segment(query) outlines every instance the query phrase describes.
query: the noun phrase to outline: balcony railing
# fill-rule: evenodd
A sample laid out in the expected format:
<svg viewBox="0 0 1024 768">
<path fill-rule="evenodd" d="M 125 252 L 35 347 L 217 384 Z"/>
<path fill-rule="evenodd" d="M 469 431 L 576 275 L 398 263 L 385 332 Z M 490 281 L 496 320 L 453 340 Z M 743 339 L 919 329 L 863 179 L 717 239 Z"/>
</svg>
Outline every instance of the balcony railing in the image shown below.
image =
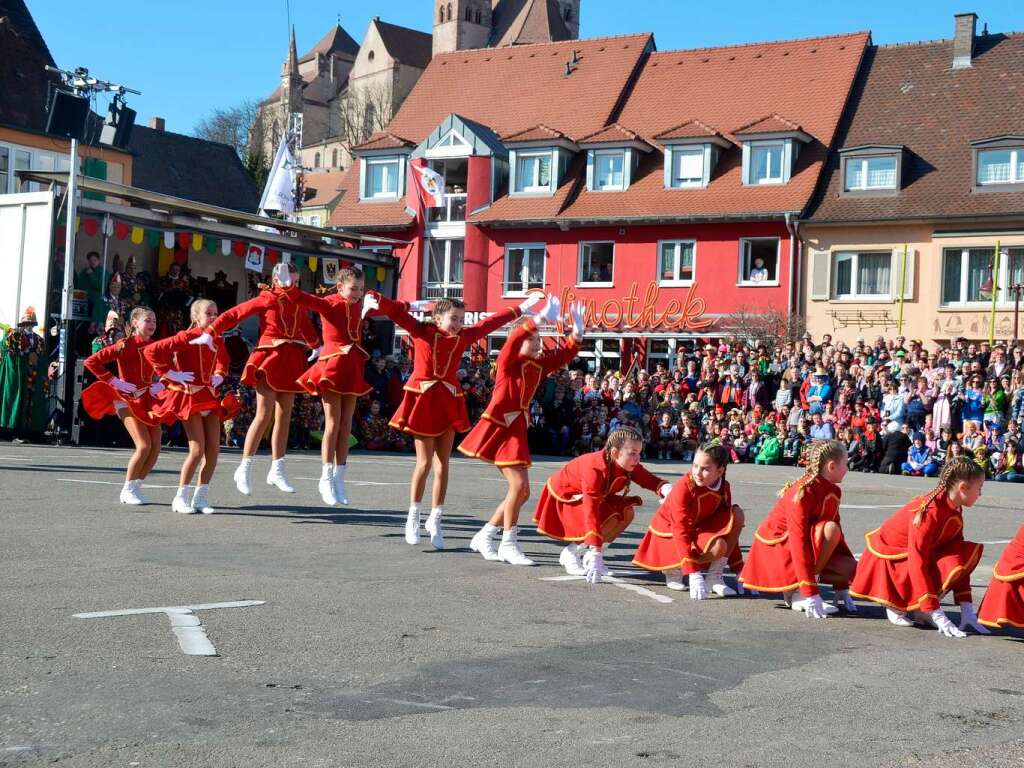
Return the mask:
<svg viewBox="0 0 1024 768">
<path fill-rule="evenodd" d="M 427 208 L 428 217 L 428 221 L 432 223 L 443 223 L 464 222 L 466 217 L 466 193 L 447 193 L 443 195 L 444 205 L 440 207 Z"/>
<path fill-rule="evenodd" d="M 442 298 L 452 298 L 461 299 L 463 295 L 463 283 L 451 283 L 429 282 L 424 285 L 423 295 L 425 300 L 430 300 Z"/>
</svg>

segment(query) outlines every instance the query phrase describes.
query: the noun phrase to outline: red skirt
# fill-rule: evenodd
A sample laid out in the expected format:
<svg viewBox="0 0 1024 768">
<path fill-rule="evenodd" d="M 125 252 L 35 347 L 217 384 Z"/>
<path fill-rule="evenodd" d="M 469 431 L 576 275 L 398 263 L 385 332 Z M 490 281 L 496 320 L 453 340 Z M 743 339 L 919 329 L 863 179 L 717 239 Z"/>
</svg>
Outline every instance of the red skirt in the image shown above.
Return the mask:
<svg viewBox="0 0 1024 768">
<path fill-rule="evenodd" d="M 147 388 L 140 397 L 133 398 L 116 390 L 110 385 L 103 381 L 97 381 L 82 391 L 81 398 L 83 407 L 88 415 L 92 418 L 98 420 L 110 415 L 117 415 L 119 410 L 126 407 L 131 415 L 147 426 L 156 426 L 161 422 L 150 414 L 155 402 Z"/>
<path fill-rule="evenodd" d="M 581 542 L 594 532 L 588 529 L 580 500 L 559 500 L 550 490 L 546 483 L 538 501 L 533 520 L 537 527 L 538 532 L 553 539 L 570 542 Z M 607 520 L 613 517 L 623 517 L 626 512 L 639 504 L 637 497 L 627 497 L 612 495 L 604 499 L 598 510 L 598 529 L 602 527 Z"/>
<path fill-rule="evenodd" d="M 850 590 L 852 596 L 872 601 L 902 612 L 917 610 L 926 596 L 914 594 L 914 588 L 911 582 L 907 556 L 880 557 L 871 551 L 869 539 L 868 547 L 861 556 Z M 941 585 L 935 598 L 939 598 L 963 577 L 969 578 L 982 556 L 983 545 L 967 541 L 953 541 L 934 549 L 932 562 L 929 566 L 932 583 Z"/>
<path fill-rule="evenodd" d="M 1003 552 L 993 571 L 993 577 L 979 610 L 979 618 L 981 623 L 991 627 L 1011 626 L 1024 628 L 1024 528 L 1022 528 L 1014 539 Z"/>
<path fill-rule="evenodd" d="M 309 349 L 303 344 L 288 342 L 274 347 L 254 350 L 247 360 L 241 379 L 241 383 L 253 388 L 262 380 L 274 391 L 301 393 L 306 390 L 298 383 L 298 379 L 306 370 L 308 363 Z"/>
<path fill-rule="evenodd" d="M 475 457 L 499 467 L 512 466 L 530 467 L 532 463 L 529 450 L 527 430 L 525 418 L 521 412 L 510 425 L 506 426 L 484 418 L 477 422 L 459 446 L 458 450 L 467 456 Z"/>
<path fill-rule="evenodd" d="M 657 531 L 652 527 L 648 528 L 632 560 L 633 564 L 648 570 L 659 571 L 674 569 L 682 569 L 687 573 L 700 570 L 700 566 L 691 559 L 706 554 L 716 539 L 728 536 L 732 532 L 735 520 L 732 508 L 719 510 L 698 523 L 696 539 L 689 552 L 684 555 L 680 554 L 676 538 L 669 532 Z M 737 545 L 728 557 L 735 573 L 742 564 L 742 559 L 733 567 L 733 553 L 739 554 Z"/>
<path fill-rule="evenodd" d="M 363 396 L 373 390 L 366 382 L 363 375 L 366 358 L 357 352 L 351 352 L 347 354 L 337 353 L 326 357 L 321 357 L 298 378 L 297 384 L 309 394 L 320 395 L 330 392 L 343 395 Z"/>
<path fill-rule="evenodd" d="M 209 387 L 202 387 L 192 394 L 184 390 L 167 388 L 156 397 L 150 414 L 161 422 L 170 425 L 177 421 L 184 421 L 196 414 L 202 414 L 204 411 L 217 414 L 222 421 L 232 418 L 240 411 L 240 404 L 234 393 L 229 393 L 221 401 Z"/>
<path fill-rule="evenodd" d="M 739 578 L 745 588 L 756 591 L 773 593 L 794 591 L 803 586 L 793 564 L 790 541 L 788 531 L 784 536 L 770 540 L 762 538 L 758 531 L 748 554 L 746 563 Z M 812 555 L 815 563 L 820 555 L 825 521 L 820 521 L 811 528 Z M 837 556 L 854 557 L 843 537 L 837 545 L 833 557 Z"/>
<path fill-rule="evenodd" d="M 402 401 L 389 422 L 390 426 L 415 436 L 426 437 L 436 437 L 450 430 L 461 433 L 469 430 L 470 426 L 464 397 L 453 395 L 444 382 L 438 382 L 429 387 L 425 392 L 406 390 Z"/>
</svg>

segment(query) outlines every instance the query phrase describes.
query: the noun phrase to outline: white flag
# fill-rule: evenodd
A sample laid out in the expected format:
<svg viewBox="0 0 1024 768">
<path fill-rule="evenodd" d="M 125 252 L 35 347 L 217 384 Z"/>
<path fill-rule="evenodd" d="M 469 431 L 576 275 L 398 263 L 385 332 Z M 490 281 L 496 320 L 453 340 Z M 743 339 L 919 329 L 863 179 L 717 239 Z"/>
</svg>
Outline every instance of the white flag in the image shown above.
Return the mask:
<svg viewBox="0 0 1024 768">
<path fill-rule="evenodd" d="M 296 167 L 295 162 L 285 140 L 282 139 L 275 156 L 274 162 L 270 170 L 259 208 L 260 212 L 267 211 L 277 211 L 285 213 L 294 213 L 295 209 Z"/>
<path fill-rule="evenodd" d="M 443 196 L 444 190 L 444 179 L 440 174 L 428 167 L 424 166 L 413 166 L 414 170 L 418 173 L 419 177 L 420 186 L 429 198 L 432 204 L 427 207 L 444 207 L 444 202 Z"/>
</svg>

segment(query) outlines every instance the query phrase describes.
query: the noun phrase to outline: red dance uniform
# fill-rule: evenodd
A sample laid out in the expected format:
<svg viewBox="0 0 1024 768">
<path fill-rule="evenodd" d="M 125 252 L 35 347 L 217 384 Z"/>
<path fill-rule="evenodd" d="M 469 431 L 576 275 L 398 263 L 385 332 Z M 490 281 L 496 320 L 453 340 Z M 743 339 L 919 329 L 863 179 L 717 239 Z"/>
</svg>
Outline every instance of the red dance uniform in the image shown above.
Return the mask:
<svg viewBox="0 0 1024 768">
<path fill-rule="evenodd" d="M 362 339 L 361 303 L 347 300 L 336 293 L 322 298 L 301 291 L 296 300 L 298 304 L 319 314 L 323 321 L 323 348 L 320 356 L 312 366 L 298 378 L 298 384 L 308 393 L 321 395 L 328 391 L 339 394 L 362 396 L 373 390 L 364 379 L 364 368 L 369 355 L 361 345 Z"/>
<path fill-rule="evenodd" d="M 205 329 L 197 328 L 183 331 L 147 346 L 143 353 L 158 375 L 162 377 L 170 370 L 192 372 L 194 377 L 191 383 L 181 384 L 163 378 L 166 389 L 158 395 L 152 412 L 155 417 L 167 424 L 172 424 L 177 420 L 185 420 L 195 414 L 201 414 L 205 411 L 216 412 L 223 418 L 231 416 L 231 406 L 219 400 L 212 382 L 213 375 L 225 376 L 229 366 L 229 357 L 221 339 L 214 338 L 215 352 L 206 345 L 193 345 L 188 343 L 202 334 Z"/>
<path fill-rule="evenodd" d="M 1008 625 L 1024 629 L 1024 527 L 1023 525 L 1003 552 L 993 571 L 993 578 L 981 605 L 978 615 L 981 623 L 996 628 Z"/>
<path fill-rule="evenodd" d="M 802 596 L 808 597 L 819 594 L 815 565 L 821 551 L 824 525 L 828 522 L 840 523 L 839 509 L 841 498 L 841 488 L 822 477 L 817 476 L 808 480 L 800 480 L 787 489 L 757 530 L 740 579 L 745 588 L 762 592 L 787 592 L 799 590 Z M 844 539 L 840 539 L 833 556 L 853 556 Z M 799 501 L 796 497 L 802 487 L 803 492 Z"/>
<path fill-rule="evenodd" d="M 260 338 L 245 366 L 241 380 L 243 384 L 254 388 L 259 381 L 264 381 L 274 390 L 280 392 L 305 392 L 297 380 L 307 369 L 310 349 L 319 346 L 319 339 L 307 309 L 298 302 L 303 293 L 298 287 L 278 288 L 262 291 L 259 295 L 220 314 L 207 330 L 213 335 L 217 335 L 236 326 L 247 317 L 258 313 L 260 317 Z"/>
<path fill-rule="evenodd" d="M 639 464 L 629 473 L 613 462 L 607 462 L 603 450 L 577 457 L 569 462 L 547 481 L 539 499 L 533 519 L 539 532 L 553 539 L 574 542 L 582 542 L 590 546 L 600 546 L 604 543 L 600 532 L 605 521 L 614 516 L 622 516 L 625 509 L 642 504 L 640 497 L 628 495 L 631 481 L 657 494 L 666 483 Z"/>
<path fill-rule="evenodd" d="M 510 334 L 497 359 L 495 387 L 489 403 L 481 419 L 463 440 L 458 450 L 466 455 L 475 457 L 498 466 L 530 466 L 532 462 L 529 451 L 527 428 L 530 404 L 538 387 L 547 375 L 571 361 L 578 354 L 578 344 L 573 336 L 562 348 L 544 353 L 537 359 L 519 355 L 524 340 L 537 333 L 537 326 L 531 318 Z"/>
<path fill-rule="evenodd" d="M 127 407 L 131 415 L 148 426 L 156 426 L 159 422 L 149 414 L 154 402 L 149 388 L 154 379 L 154 370 L 142 351 L 152 343 L 134 335 L 125 338 L 94 353 L 84 361 L 84 366 L 99 380 L 82 392 L 83 407 L 92 418 L 97 419 L 116 414 L 119 407 Z M 117 391 L 109 383 L 114 377 L 108 366 L 116 361 L 119 379 L 136 386 L 135 392 L 129 393 Z"/>
<path fill-rule="evenodd" d="M 690 474 L 672 486 L 672 491 L 656 512 L 633 558 L 633 563 L 648 570 L 658 571 L 681 569 L 684 574 L 699 572 L 703 567 L 694 559 L 706 553 L 715 541 L 730 534 L 735 523 L 730 485 L 723 477 L 717 489 L 697 486 Z M 729 554 L 730 566 L 736 574 L 743 567 L 738 545 Z"/>
<path fill-rule="evenodd" d="M 462 355 L 470 345 L 486 338 L 489 334 L 520 316 L 521 312 L 517 307 L 506 309 L 454 335 L 443 332 L 434 324 L 421 322 L 408 315 L 408 304 L 379 297 L 380 311 L 408 332 L 413 341 L 414 358 L 412 374 L 404 386 L 405 394 L 389 423 L 394 428 L 421 437 L 435 437 L 453 429 L 457 432 L 467 432 L 470 427 L 463 393 L 457 377 L 457 372 Z"/>
<path fill-rule="evenodd" d="M 970 578 L 982 555 L 983 545 L 964 540 L 962 509 L 953 507 L 946 492 L 934 496 L 930 494 L 913 499 L 879 527 L 865 535 L 867 547 L 861 558 L 850 590 L 852 595 L 876 602 L 899 611 L 919 610 L 929 612 L 939 609 L 941 595 L 952 588 L 957 602 L 972 602 Z M 913 519 L 923 503 L 928 503 L 919 524 L 914 524 Z"/>
</svg>

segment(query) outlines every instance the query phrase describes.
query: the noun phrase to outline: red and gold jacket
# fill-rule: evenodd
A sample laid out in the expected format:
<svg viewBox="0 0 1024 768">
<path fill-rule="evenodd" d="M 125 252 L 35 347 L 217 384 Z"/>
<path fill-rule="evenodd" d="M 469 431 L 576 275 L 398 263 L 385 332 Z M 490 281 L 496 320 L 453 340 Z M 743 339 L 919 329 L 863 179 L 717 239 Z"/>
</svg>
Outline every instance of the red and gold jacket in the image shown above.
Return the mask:
<svg viewBox="0 0 1024 768">
<path fill-rule="evenodd" d="M 319 359 L 323 360 L 339 355 L 344 355 L 354 350 L 369 359 L 369 355 L 362 347 L 362 328 L 361 303 L 349 300 L 335 293 L 321 297 L 301 291 L 295 301 L 301 306 L 318 313 L 323 321 L 323 348 Z"/>
<path fill-rule="evenodd" d="M 89 356 L 84 362 L 84 366 L 99 380 L 109 382 L 114 376 L 107 366 L 117 363 L 118 378 L 136 386 L 139 390 L 136 396 L 143 393 L 154 380 L 154 369 L 149 360 L 145 357 L 144 350 L 154 343 L 150 340 L 144 340 L 139 336 L 133 335 L 108 346 Z"/>
<path fill-rule="evenodd" d="M 722 479 L 717 489 L 697 486 L 690 474 L 675 484 L 666 500 L 659 507 L 652 518 L 650 529 L 653 534 L 659 536 L 670 536 L 674 539 L 683 562 L 682 571 L 687 574 L 699 571 L 702 567 L 690 559 L 696 542 L 699 524 L 724 509 L 730 513 L 732 508 L 731 488 L 727 480 Z"/>
<path fill-rule="evenodd" d="M 806 481 L 801 479 L 788 488 L 756 531 L 755 538 L 767 545 L 787 544 L 801 595 L 812 596 L 819 593 L 815 569 L 815 558 L 812 539 L 814 526 L 823 522 L 840 522 L 839 509 L 841 498 L 841 488 L 820 476 Z M 803 492 L 799 501 L 796 496 L 802 487 Z"/>
<path fill-rule="evenodd" d="M 205 329 L 194 328 L 179 332 L 173 336 L 152 343 L 145 348 L 144 355 L 156 373 L 162 378 L 169 370 L 192 372 L 194 377 L 190 385 L 181 385 L 167 380 L 167 388 L 171 390 L 181 390 L 193 393 L 203 387 L 213 388 L 211 379 L 215 375 L 226 376 L 230 363 L 230 359 L 222 340 L 214 338 L 215 352 L 206 345 L 193 345 L 188 343 L 202 334 Z"/>
<path fill-rule="evenodd" d="M 284 343 L 298 343 L 311 348 L 319 346 L 318 335 L 306 308 L 299 303 L 299 298 L 304 292 L 294 286 L 286 289 L 279 287 L 262 291 L 259 295 L 220 314 L 207 329 L 210 334 L 216 336 L 236 326 L 247 317 L 260 313 L 260 336 L 256 348 L 262 350 L 272 349 Z"/>
</svg>

